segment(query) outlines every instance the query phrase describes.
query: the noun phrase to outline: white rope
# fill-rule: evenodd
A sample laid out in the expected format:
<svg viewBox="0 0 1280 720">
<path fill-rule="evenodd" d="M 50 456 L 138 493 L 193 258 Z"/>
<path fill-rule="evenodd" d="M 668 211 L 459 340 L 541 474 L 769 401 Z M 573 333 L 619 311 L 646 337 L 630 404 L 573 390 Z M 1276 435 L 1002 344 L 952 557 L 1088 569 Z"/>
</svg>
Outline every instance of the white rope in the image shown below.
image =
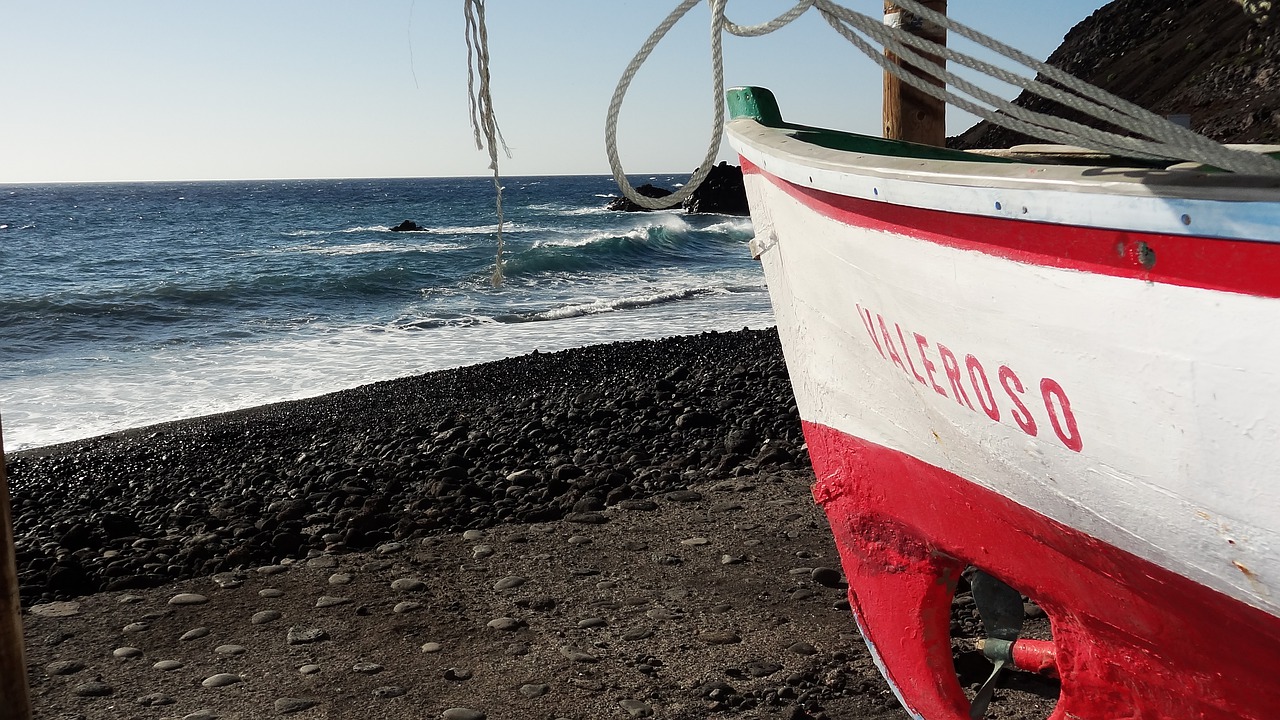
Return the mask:
<svg viewBox="0 0 1280 720">
<path fill-rule="evenodd" d="M 714 129 L 704 163 L 678 193 L 656 200 L 638 195 L 627 181 L 617 153 L 616 122 L 627 88 L 645 60 L 671 27 L 700 0 L 684 0 L 653 32 L 625 70 L 612 99 L 606 121 L 606 147 L 613 175 L 625 197 L 644 208 L 659 209 L 675 206 L 693 193 L 705 178 L 717 152 L 723 127 L 723 70 L 720 39 L 722 31 L 744 37 L 762 36 L 785 26 L 814 7 L 836 31 L 885 70 L 912 87 L 998 125 L 1051 142 L 1075 145 L 1109 154 L 1135 158 L 1192 161 L 1233 172 L 1280 176 L 1280 161 L 1267 156 L 1226 147 L 957 22 L 920 4 L 917 0 L 897 0 L 903 10 L 991 50 L 1056 83 L 1063 88 L 998 67 L 847 8 L 829 0 L 801 0 L 791 9 L 769 22 L 753 26 L 740 26 L 725 18 L 725 0 L 707 0 L 711 11 Z M 1020 107 L 945 69 L 945 61 L 951 61 L 1148 139 L 1101 130 L 1073 121 Z M 886 51 L 964 94 L 958 94 L 920 77 L 884 56 Z M 943 58 L 943 65 L 924 55 Z"/>
<path fill-rule="evenodd" d="M 491 280 L 494 287 L 501 285 L 503 278 L 503 227 L 502 190 L 497 149 L 499 144 L 509 159 L 511 154 L 497 125 L 490 89 L 489 53 L 484 0 L 464 0 L 468 70 L 468 89 L 470 116 L 477 149 L 488 151 L 496 194 L 497 230 L 497 249 L 494 269 Z M 477 75 L 480 81 L 478 91 L 475 83 Z"/>
</svg>

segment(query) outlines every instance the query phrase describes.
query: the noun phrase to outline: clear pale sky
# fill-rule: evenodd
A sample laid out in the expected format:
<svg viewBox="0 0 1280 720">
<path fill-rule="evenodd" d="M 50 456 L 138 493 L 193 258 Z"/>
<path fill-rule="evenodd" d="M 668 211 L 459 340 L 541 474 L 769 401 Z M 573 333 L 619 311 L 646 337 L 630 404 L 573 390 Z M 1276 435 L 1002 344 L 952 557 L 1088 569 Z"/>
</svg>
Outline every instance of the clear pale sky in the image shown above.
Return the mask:
<svg viewBox="0 0 1280 720">
<path fill-rule="evenodd" d="M 442 0 L 0 0 L 0 182 L 486 175 L 488 157 L 474 148 L 468 116 L 462 1 Z M 501 162 L 506 175 L 608 173 L 602 135 L 607 104 L 625 64 L 677 0 L 494 0 L 487 4 L 494 98 L 499 124 L 514 156 Z M 757 84 L 774 89 L 788 120 L 877 134 L 880 126 L 880 69 L 837 36 L 811 10 L 810 15 L 766 39 L 725 38 L 726 84 Z M 706 5 L 692 10 L 660 45 L 631 88 L 620 123 L 621 156 L 629 173 L 689 172 L 699 163 L 709 138 L 711 98 Z M 949 15 L 1043 60 L 1072 26 L 1105 4 L 1105 0 L 951 0 Z M 760 23 L 792 6 L 787 0 L 729 0 L 728 15 L 739 23 Z M 882 0 L 844 0 L 847 6 L 877 17 Z M 952 110 L 947 129 L 954 135 L 973 121 Z"/>
</svg>

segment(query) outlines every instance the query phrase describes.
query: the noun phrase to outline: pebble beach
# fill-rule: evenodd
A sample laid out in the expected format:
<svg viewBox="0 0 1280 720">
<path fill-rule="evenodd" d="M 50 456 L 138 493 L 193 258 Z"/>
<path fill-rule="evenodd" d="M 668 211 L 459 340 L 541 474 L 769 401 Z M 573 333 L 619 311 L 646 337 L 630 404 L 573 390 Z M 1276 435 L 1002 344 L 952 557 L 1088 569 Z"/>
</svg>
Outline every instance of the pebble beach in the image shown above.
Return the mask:
<svg viewBox="0 0 1280 720">
<path fill-rule="evenodd" d="M 315 398 L 157 426 L 14 454 L 8 458 L 31 685 L 37 717 L 48 718 L 523 718 L 905 718 L 859 636 L 826 520 L 809 495 L 812 477 L 776 332 L 744 330 L 595 346 L 523 357 L 374 384 Z M 996 695 L 1003 717 L 1046 717 L 1057 692 L 1030 685 Z M 965 685 L 980 683 L 986 671 L 960 643 L 956 663 Z M 961 589 L 952 626 L 959 634 L 975 635 L 978 623 Z"/>
</svg>

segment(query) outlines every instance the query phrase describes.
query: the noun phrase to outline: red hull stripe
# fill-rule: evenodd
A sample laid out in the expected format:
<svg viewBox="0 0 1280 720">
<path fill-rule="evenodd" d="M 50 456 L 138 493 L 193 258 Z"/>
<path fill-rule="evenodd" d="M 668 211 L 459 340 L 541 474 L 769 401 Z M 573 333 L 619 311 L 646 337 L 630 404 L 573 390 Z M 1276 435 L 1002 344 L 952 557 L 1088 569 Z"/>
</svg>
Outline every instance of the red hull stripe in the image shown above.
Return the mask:
<svg viewBox="0 0 1280 720">
<path fill-rule="evenodd" d="M 1280 702 L 1280 619 L 1045 517 L 943 469 L 818 424 L 806 423 L 804 428 L 817 478 L 813 494 L 827 513 L 850 585 L 850 599 L 863 631 L 875 647 L 888 677 L 911 710 L 930 720 L 967 720 L 968 703 L 954 675 L 948 638 L 950 601 L 955 579 L 966 565 L 978 566 L 1033 597 L 1050 616 L 1062 691 L 1053 719 L 1156 718 L 1163 720 L 1274 720 Z"/>
<path fill-rule="evenodd" d="M 897 233 L 946 246 L 985 253 L 1019 262 L 1173 285 L 1239 293 L 1272 298 L 1280 297 L 1280 244 L 1171 235 L 1050 224 L 939 211 L 849 197 L 797 185 L 776 177 L 742 158 L 742 171 L 761 175 L 816 212 L 849 225 Z M 1062 202 L 1087 202 L 1088 195 L 1064 193 Z"/>
</svg>

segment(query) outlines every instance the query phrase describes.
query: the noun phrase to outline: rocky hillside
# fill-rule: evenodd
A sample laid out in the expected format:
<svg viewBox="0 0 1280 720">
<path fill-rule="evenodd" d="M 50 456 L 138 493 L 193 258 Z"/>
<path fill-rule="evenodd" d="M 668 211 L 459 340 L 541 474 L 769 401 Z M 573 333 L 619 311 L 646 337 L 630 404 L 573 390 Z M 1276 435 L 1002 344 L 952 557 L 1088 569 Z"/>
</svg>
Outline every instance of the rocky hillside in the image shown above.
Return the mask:
<svg viewBox="0 0 1280 720">
<path fill-rule="evenodd" d="M 1280 143 L 1280 11 L 1271 0 L 1114 0 L 1074 27 L 1047 62 L 1158 114 L 1189 114 L 1194 130 L 1220 142 Z M 1038 141 L 984 121 L 948 142 L 949 146 L 968 149 L 1000 147 Z M 1024 92 L 1015 102 L 1031 109 L 1083 120 L 1054 103 Z"/>
</svg>

